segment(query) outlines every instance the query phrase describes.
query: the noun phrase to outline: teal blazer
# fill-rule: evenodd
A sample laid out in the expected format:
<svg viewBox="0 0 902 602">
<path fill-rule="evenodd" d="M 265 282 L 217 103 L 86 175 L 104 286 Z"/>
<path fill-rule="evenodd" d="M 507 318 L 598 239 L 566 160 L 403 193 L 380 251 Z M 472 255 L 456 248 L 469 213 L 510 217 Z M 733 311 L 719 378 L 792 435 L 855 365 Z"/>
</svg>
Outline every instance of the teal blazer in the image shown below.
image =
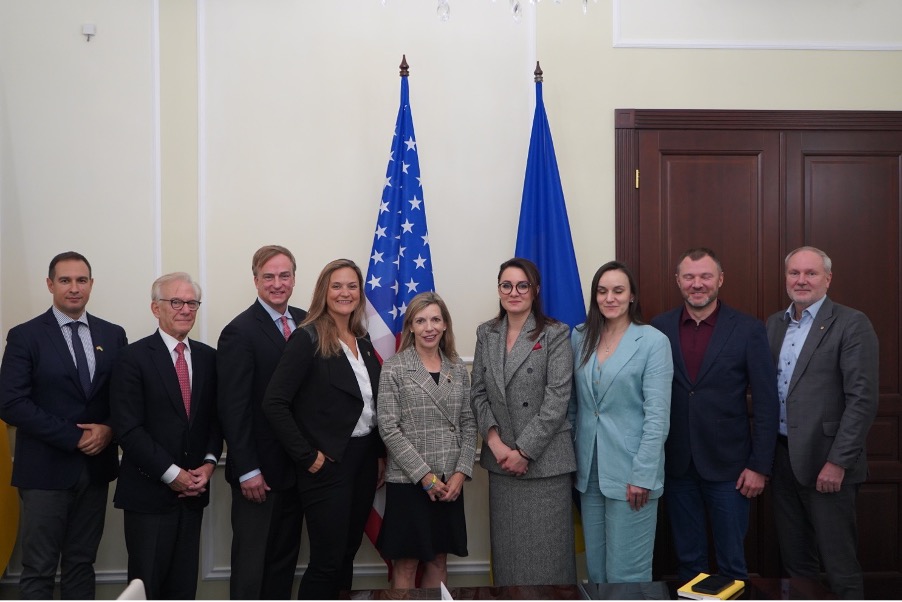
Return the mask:
<svg viewBox="0 0 902 602">
<path fill-rule="evenodd" d="M 612 499 L 626 500 L 627 483 L 650 490 L 650 498 L 658 498 L 663 492 L 664 470 L 664 444 L 670 427 L 670 408 L 673 372 L 672 352 L 668 338 L 652 326 L 631 324 L 611 357 L 602 365 L 599 379 L 594 378 L 597 357 L 594 353 L 587 363 L 581 366 L 584 325 L 577 326 L 572 333 L 571 342 L 574 358 L 574 374 L 569 416 L 573 429 L 577 462 L 576 487 L 580 492 L 586 492 L 590 470 L 597 470 L 602 494 Z M 596 465 L 592 465 L 593 451 L 597 445 Z"/>
</svg>

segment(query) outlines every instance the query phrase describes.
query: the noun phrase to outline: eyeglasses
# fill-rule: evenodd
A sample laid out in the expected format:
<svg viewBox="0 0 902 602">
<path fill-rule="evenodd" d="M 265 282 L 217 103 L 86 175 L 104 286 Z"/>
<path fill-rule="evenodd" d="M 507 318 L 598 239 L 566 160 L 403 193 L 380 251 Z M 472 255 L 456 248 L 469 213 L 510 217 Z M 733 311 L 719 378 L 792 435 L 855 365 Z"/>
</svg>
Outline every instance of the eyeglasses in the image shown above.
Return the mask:
<svg viewBox="0 0 902 602">
<path fill-rule="evenodd" d="M 191 311 L 197 311 L 202 302 L 196 300 L 192 300 L 186 301 L 181 299 L 175 298 L 170 299 L 158 299 L 158 301 L 168 301 L 174 310 L 181 310 L 186 304 Z"/>
<path fill-rule="evenodd" d="M 517 282 L 515 285 L 508 281 L 499 283 L 498 288 L 501 293 L 506 295 L 510 295 L 515 287 L 519 294 L 526 294 L 532 286 L 530 282 L 524 281 Z"/>
</svg>

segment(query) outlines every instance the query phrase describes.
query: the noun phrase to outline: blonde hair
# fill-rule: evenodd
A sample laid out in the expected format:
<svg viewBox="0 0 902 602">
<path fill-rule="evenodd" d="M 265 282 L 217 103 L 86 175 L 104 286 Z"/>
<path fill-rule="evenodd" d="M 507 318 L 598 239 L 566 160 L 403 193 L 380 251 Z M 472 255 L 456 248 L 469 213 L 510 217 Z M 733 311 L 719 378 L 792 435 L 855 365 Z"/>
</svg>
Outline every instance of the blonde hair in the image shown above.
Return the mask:
<svg viewBox="0 0 902 602">
<path fill-rule="evenodd" d="M 439 343 L 439 348 L 451 360 L 455 360 L 459 357 L 456 351 L 451 318 L 450 314 L 443 299 L 436 292 L 424 292 L 415 296 L 407 307 L 405 313 L 405 317 L 402 330 L 402 339 L 398 352 L 402 351 L 414 344 L 414 336 L 412 330 L 412 322 L 416 315 L 431 305 L 438 306 L 446 326 Z"/>
<path fill-rule="evenodd" d="M 361 271 L 355 263 L 348 259 L 336 259 L 327 264 L 320 273 L 317 279 L 307 315 L 300 326 L 313 325 L 317 332 L 316 351 L 321 357 L 329 357 L 338 355 L 342 352 L 340 343 L 338 326 L 328 311 L 327 300 L 331 276 L 336 271 L 343 268 L 349 268 L 355 271 L 359 288 L 360 298 L 357 306 L 350 315 L 348 327 L 351 333 L 356 337 L 363 337 L 367 333 L 365 321 L 365 304 L 363 278 Z"/>
</svg>

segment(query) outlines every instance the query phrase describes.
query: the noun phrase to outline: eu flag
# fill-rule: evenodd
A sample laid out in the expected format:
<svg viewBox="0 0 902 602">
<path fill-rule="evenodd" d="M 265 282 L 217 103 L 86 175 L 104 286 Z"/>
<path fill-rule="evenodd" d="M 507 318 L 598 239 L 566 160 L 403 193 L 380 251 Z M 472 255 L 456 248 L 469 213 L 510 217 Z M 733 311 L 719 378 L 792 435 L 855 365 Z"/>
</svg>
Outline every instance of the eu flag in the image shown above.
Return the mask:
<svg viewBox="0 0 902 602">
<path fill-rule="evenodd" d="M 536 75 L 536 104 L 525 177 L 515 255 L 532 260 L 540 270 L 542 281 L 540 295 L 545 313 L 573 327 L 585 321 L 586 314 L 564 197 L 550 130 L 542 96 L 542 73 L 537 62 Z"/>
</svg>

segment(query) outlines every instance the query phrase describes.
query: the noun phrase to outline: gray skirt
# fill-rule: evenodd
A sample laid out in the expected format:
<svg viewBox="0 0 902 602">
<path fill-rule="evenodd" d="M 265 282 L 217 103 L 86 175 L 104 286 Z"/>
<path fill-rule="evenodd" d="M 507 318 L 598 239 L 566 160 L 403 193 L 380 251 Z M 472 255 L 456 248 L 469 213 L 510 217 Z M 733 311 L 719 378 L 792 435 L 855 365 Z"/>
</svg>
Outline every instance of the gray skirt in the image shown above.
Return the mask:
<svg viewBox="0 0 902 602">
<path fill-rule="evenodd" d="M 494 586 L 576 584 L 571 487 L 571 473 L 543 478 L 525 479 L 489 472 L 490 525 L 493 581 Z"/>
</svg>

